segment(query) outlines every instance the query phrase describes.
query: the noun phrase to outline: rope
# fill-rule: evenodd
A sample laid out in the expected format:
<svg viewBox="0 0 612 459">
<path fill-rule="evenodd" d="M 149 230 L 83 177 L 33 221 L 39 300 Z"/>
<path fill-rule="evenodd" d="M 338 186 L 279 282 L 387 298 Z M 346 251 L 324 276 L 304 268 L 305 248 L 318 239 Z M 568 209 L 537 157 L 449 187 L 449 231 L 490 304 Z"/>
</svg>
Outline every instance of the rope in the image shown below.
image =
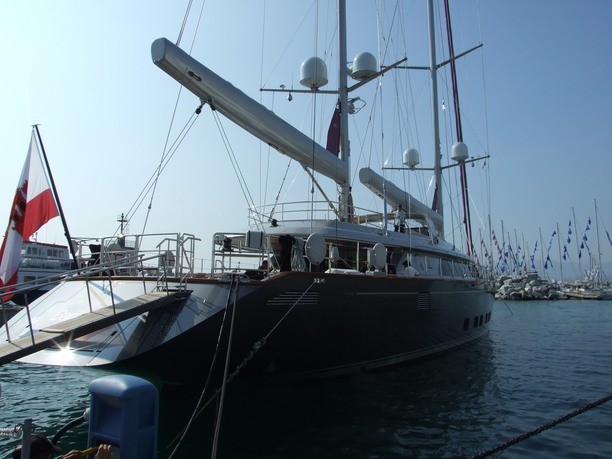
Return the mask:
<svg viewBox="0 0 612 459">
<path fill-rule="evenodd" d="M 183 430 L 170 444 L 177 442 L 177 443 L 168 458 L 171 459 L 175 456 L 195 420 L 200 414 L 217 395 L 219 391 L 217 390 L 213 396 L 203 405 L 202 404 L 205 394 L 208 389 L 211 380 L 211 376 L 216 363 L 219 351 L 221 340 L 230 304 L 231 295 L 233 288 L 234 276 L 232 276 L 230 282 L 224 313 L 217 340 L 215 351 L 203 390 L 191 416 Z"/>
<path fill-rule="evenodd" d="M 540 433 L 585 412 L 590 410 L 611 400 L 612 400 L 612 394 L 611 394 L 596 401 L 586 405 L 553 421 L 543 425 L 501 444 L 496 447 L 472 457 L 472 459 L 480 459 L 492 455 L 520 442 Z"/>
<path fill-rule="evenodd" d="M 225 385 L 230 384 L 233 380 L 246 365 L 254 357 L 257 352 L 262 349 L 271 335 L 292 311 L 301 300 L 309 291 L 314 286 L 316 282 L 312 282 L 311 284 L 301 295 L 281 318 L 264 337 L 255 342 L 251 350 L 247 355 L 231 374 L 227 378 L 224 382 Z M 171 459 L 177 451 L 181 443 L 186 436 L 194 420 L 198 418 L 210 404 L 214 400 L 218 397 L 221 392 L 221 388 L 218 388 L 208 400 L 202 406 L 201 402 L 202 398 L 199 400 L 195 410 L 187 425 L 181 433 L 179 443 L 174 449 L 172 453 L 168 458 Z M 207 385 L 210 378 L 211 369 L 206 384 Z M 202 394 L 203 398 L 206 387 Z"/>
<path fill-rule="evenodd" d="M 230 324 L 228 342 L 226 355 L 226 359 L 224 367 L 223 383 L 222 383 L 219 403 L 217 411 L 211 458 L 216 458 L 217 456 L 218 447 L 220 432 L 221 422 L 224 404 L 227 382 L 227 375 L 229 367 L 233 337 L 236 312 L 237 296 L 239 279 L 238 275 L 235 275 L 236 281 L 233 291 L 233 309 Z M 229 294 L 228 296 L 228 302 L 229 300 Z"/>
</svg>

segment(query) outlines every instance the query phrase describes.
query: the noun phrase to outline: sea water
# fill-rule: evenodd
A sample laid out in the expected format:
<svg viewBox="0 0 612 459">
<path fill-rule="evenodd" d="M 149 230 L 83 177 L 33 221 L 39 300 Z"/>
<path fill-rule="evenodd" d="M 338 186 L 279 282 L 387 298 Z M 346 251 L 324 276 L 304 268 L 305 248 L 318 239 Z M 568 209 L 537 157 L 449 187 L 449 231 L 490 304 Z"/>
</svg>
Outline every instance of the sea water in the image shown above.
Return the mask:
<svg viewBox="0 0 612 459">
<path fill-rule="evenodd" d="M 456 458 L 471 457 L 545 424 L 612 393 L 612 302 L 573 301 L 496 302 L 489 336 L 470 346 L 429 359 L 388 369 L 325 381 L 278 385 L 256 385 L 234 384 L 227 387 L 221 419 L 217 458 L 412 458 Z M 88 386 L 91 381 L 109 373 L 102 370 L 46 367 L 10 363 L 0 368 L 0 427 L 10 427 L 32 417 L 40 432 L 52 436 L 66 423 L 82 415 L 89 402 Z M 612 400 L 504 450 L 493 457 L 505 458 L 612 458 Z M 167 458 L 176 445 L 176 440 L 192 414 L 200 392 L 170 387 L 161 390 L 158 457 Z M 178 447 L 175 458 L 210 458 L 214 431 L 213 402 L 193 423 L 190 431 Z M 65 450 L 86 448 L 88 426 L 84 424 L 64 434 L 59 443 Z M 17 440 L 0 438 L 0 458 L 9 457 Z"/>
</svg>

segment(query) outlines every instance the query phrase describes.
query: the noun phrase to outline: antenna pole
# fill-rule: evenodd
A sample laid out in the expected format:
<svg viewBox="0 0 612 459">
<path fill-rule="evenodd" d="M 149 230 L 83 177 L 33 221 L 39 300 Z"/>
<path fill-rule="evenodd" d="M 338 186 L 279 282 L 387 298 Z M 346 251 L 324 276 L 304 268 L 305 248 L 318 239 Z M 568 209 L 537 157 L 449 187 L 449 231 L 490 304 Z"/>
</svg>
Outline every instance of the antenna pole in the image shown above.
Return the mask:
<svg viewBox="0 0 612 459">
<path fill-rule="evenodd" d="M 67 238 L 69 249 L 76 267 L 78 268 L 78 264 L 76 255 L 65 217 L 63 211 L 51 171 L 42 139 L 37 125 L 33 125 L 36 133 L 39 144 L 41 148 L 41 153 L 48 175 L 52 191 L 62 223 L 64 230 L 65 237 Z"/>
</svg>

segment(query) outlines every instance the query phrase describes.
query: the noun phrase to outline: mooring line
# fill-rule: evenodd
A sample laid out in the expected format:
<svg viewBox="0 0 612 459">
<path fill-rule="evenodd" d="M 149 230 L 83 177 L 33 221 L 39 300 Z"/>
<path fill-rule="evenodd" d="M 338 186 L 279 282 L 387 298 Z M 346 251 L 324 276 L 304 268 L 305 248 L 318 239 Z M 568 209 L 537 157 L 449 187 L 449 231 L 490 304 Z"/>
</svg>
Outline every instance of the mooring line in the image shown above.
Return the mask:
<svg viewBox="0 0 612 459">
<path fill-rule="evenodd" d="M 578 415 L 590 410 L 611 400 L 612 400 L 612 393 L 594 402 L 588 404 L 557 419 L 516 437 L 493 448 L 472 457 L 472 459 L 480 459 L 492 455 L 542 432 L 568 420 Z"/>
<path fill-rule="evenodd" d="M 234 371 L 224 378 L 223 384 L 230 384 L 242 369 L 266 343 L 270 336 L 287 317 L 295 307 L 299 304 L 302 299 L 317 282 L 312 282 L 310 286 L 306 289 L 283 316 L 279 320 L 264 337 L 255 342 L 251 350 L 247 356 L 243 358 L 242 362 L 238 364 Z M 200 399 L 196 405 L 194 412 L 187 425 L 181 432 L 171 443 L 180 442 L 175 447 L 170 457 L 173 457 L 178 450 L 180 444 L 185 437 L 193 421 L 199 417 L 206 409 L 221 393 L 221 388 L 216 389 L 206 402 L 202 403 L 202 398 L 208 386 L 212 368 L 208 376 L 204 391 L 202 391 Z M 232 292 L 232 283 L 230 283 L 230 288 L 228 294 L 228 305 L 226 305 L 226 312 L 229 307 L 229 299 Z M 233 306 L 236 307 L 236 298 Z M 225 323 L 225 315 L 223 321 Z M 236 289 L 238 284 L 237 280 Z"/>
<path fill-rule="evenodd" d="M 191 416 L 186 425 L 178 435 L 170 442 L 168 447 L 175 445 L 169 457 L 171 459 L 176 455 L 183 441 L 190 430 L 193 423 L 199 415 L 218 394 L 221 390 L 217 390 L 213 396 L 203 405 L 204 397 L 208 389 L 213 371 L 217 360 L 221 343 L 222 335 L 224 329 L 228 311 L 231 305 L 231 299 L 233 290 L 237 288 L 238 282 L 237 276 L 231 275 L 227 298 L 216 344 L 215 351 L 207 376 L 205 384 Z M 234 281 L 236 278 L 236 287 L 234 287 Z M 234 309 L 236 299 L 234 297 Z"/>
</svg>

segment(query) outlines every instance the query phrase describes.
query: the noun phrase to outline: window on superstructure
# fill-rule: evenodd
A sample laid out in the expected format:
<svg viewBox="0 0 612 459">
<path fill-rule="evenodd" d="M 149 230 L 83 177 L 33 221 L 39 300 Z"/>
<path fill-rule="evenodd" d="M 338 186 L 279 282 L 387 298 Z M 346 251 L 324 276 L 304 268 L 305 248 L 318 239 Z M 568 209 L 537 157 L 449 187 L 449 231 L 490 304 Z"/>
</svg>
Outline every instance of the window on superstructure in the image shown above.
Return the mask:
<svg viewBox="0 0 612 459">
<path fill-rule="evenodd" d="M 440 274 L 440 259 L 436 257 L 428 256 L 430 257 L 426 257 L 427 269 L 427 271 L 428 275 L 435 276 L 439 276 Z"/>
<path fill-rule="evenodd" d="M 441 262 L 441 268 L 442 276 L 447 277 L 451 277 L 453 276 L 453 272 L 452 261 L 447 259 L 442 259 Z"/>
<path fill-rule="evenodd" d="M 415 268 L 418 273 L 422 275 L 426 275 L 427 273 L 425 258 L 421 255 L 413 254 L 411 258 L 412 262 L 412 266 Z"/>
</svg>

